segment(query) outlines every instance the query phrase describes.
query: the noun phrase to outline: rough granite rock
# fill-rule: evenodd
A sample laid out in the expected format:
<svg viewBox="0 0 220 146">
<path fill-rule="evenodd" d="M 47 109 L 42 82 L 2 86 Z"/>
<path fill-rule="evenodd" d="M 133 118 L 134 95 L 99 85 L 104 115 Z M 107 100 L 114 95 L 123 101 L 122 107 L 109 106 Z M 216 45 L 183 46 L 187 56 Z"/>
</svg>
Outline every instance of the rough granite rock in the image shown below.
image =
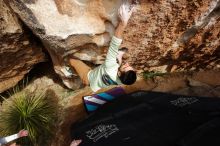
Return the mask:
<svg viewBox="0 0 220 146">
<path fill-rule="evenodd" d="M 125 34 L 124 46 L 130 48 L 130 55 L 132 59 L 128 60 L 139 70 L 143 70 L 143 65 L 145 71 L 171 72 L 195 70 L 198 70 L 210 68 L 219 68 L 220 60 L 220 23 L 219 19 L 220 13 L 220 0 L 192 0 L 194 1 L 183 0 L 179 1 L 175 0 L 150 0 L 146 1 L 142 0 L 141 5 L 137 12 L 133 16 Z M 146 62 L 142 62 L 143 59 Z"/>
<path fill-rule="evenodd" d="M 220 0 L 183 0 L 179 1 L 175 0 L 140 0 L 140 5 L 137 7 L 137 11 L 133 13 L 132 17 L 125 32 L 123 45 L 129 48 L 129 57 L 127 61 L 134 65 L 138 72 L 146 71 L 163 72 L 173 72 L 220 68 L 220 24 L 219 20 L 220 12 Z M 9 3 L 12 8 L 26 24 L 42 41 L 50 54 L 54 64 L 55 71 L 64 79 L 65 73 L 63 68 L 66 64 L 64 58 L 68 55 L 73 55 L 83 60 L 98 64 L 102 63 L 104 58 L 108 44 L 117 24 L 117 10 L 123 0 L 44 0 L 10 0 Z M 63 80 L 66 86 L 75 89 L 79 87 L 80 82 L 77 77 Z"/>
<path fill-rule="evenodd" d="M 33 65 L 44 60 L 44 54 L 42 53 L 42 49 L 40 46 L 36 44 L 34 39 L 29 37 L 31 36 L 30 31 L 28 31 L 24 30 L 20 22 L 15 14 L 10 9 L 3 0 L 0 0 L 0 55 L 0 93 L 12 87 L 18 83 L 22 78 L 23 80 L 24 75 L 29 72 Z"/>
<path fill-rule="evenodd" d="M 80 82 L 78 78 L 65 78 L 65 67 L 66 63 L 64 60 L 65 57 L 69 55 L 73 55 L 82 59 L 93 63 L 98 64 L 102 63 L 104 51 L 103 47 L 108 46 L 110 39 L 113 34 L 114 30 L 117 25 L 117 10 L 120 5 L 121 1 L 117 0 L 111 0 L 113 1 L 105 0 L 86 0 L 82 1 L 78 0 L 13 0 L 9 1 L 11 7 L 34 33 L 40 38 L 50 54 L 51 57 L 54 64 L 54 69 L 61 77 L 66 86 L 74 89 L 79 88 Z"/>
</svg>

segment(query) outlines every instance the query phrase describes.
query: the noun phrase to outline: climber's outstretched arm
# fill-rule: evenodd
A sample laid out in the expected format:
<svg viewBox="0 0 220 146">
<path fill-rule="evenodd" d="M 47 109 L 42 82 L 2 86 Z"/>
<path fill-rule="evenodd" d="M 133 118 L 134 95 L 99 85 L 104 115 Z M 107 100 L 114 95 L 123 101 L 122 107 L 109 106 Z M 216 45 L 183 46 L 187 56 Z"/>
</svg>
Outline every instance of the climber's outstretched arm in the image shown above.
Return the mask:
<svg viewBox="0 0 220 146">
<path fill-rule="evenodd" d="M 20 130 L 18 133 L 13 135 L 2 138 L 0 138 L 0 146 L 8 143 L 16 139 L 23 137 L 28 136 L 28 131 L 26 130 Z"/>
<path fill-rule="evenodd" d="M 130 5 L 127 1 L 120 6 L 120 7 L 118 11 L 119 23 L 117 27 L 114 35 L 111 41 L 107 54 L 106 58 L 105 63 L 106 68 L 111 70 L 111 67 L 115 64 L 117 64 L 116 59 L 118 55 L 119 51 L 119 48 L 121 44 L 123 36 L 123 33 L 126 27 L 131 16 L 133 11 L 134 11 L 135 7 Z"/>
</svg>

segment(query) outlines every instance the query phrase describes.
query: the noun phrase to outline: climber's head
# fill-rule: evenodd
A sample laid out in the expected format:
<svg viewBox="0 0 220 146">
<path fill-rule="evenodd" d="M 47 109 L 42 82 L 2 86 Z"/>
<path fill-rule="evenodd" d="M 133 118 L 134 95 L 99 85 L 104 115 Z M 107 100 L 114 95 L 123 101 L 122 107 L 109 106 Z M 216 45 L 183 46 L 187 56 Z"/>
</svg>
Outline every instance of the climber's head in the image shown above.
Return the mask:
<svg viewBox="0 0 220 146">
<path fill-rule="evenodd" d="M 122 65 L 121 66 L 119 69 L 119 78 L 123 84 L 127 85 L 131 85 L 131 84 L 135 83 L 136 79 L 137 78 L 136 73 L 133 67 L 131 67 L 129 63 L 124 63 L 126 64 Z"/>
</svg>

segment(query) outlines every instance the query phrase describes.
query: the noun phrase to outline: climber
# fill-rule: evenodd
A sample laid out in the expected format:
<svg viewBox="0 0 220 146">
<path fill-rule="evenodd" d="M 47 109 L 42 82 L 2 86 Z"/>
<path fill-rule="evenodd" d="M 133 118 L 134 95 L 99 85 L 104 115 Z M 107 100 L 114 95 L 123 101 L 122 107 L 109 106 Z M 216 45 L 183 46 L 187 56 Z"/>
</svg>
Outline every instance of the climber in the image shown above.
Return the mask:
<svg viewBox="0 0 220 146">
<path fill-rule="evenodd" d="M 122 36 L 123 32 L 127 25 L 129 19 L 135 7 L 127 2 L 124 2 L 120 7 L 118 11 L 119 19 L 119 23 L 117 27 L 114 35 L 112 38 L 108 52 L 104 63 L 96 68 L 92 69 L 80 60 L 76 59 L 77 58 L 71 57 L 69 59 L 69 63 L 72 68 L 76 70 L 76 71 L 79 75 L 84 85 L 90 85 L 91 89 L 95 92 L 100 89 L 106 87 L 110 85 L 117 85 L 122 84 L 129 85 L 133 84 L 136 80 L 136 73 L 133 68 L 129 64 L 129 63 L 122 64 L 122 57 L 126 51 L 128 49 L 124 48 L 120 49 L 119 48 L 122 42 Z M 117 62 L 118 59 L 118 64 Z"/>
<path fill-rule="evenodd" d="M 18 133 L 13 135 L 2 138 L 0 138 L 0 146 L 1 146 L 10 142 L 16 139 L 23 137 L 28 136 L 28 131 L 26 130 L 20 130 Z"/>
</svg>

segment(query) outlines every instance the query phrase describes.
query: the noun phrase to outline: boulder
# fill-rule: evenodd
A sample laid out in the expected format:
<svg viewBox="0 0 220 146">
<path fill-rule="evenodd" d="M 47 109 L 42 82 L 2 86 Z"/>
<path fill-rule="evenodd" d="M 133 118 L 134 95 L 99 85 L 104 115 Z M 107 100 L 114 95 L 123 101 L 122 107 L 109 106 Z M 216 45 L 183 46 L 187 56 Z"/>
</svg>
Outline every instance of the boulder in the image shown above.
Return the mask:
<svg viewBox="0 0 220 146">
<path fill-rule="evenodd" d="M 196 0 L 192 1 L 184 0 L 179 1 L 163 0 L 140 0 L 137 10 L 133 14 L 126 29 L 122 46 L 129 48 L 129 57 L 127 61 L 134 65 L 138 72 L 146 71 L 163 72 L 172 72 L 187 71 L 207 69 L 214 69 L 219 68 L 220 26 L 219 18 L 220 14 L 220 1 L 216 0 Z M 11 7 L 18 15 L 21 19 L 42 41 L 45 47 L 48 51 L 53 61 L 55 71 L 60 75 L 66 85 L 70 88 L 74 89 L 79 88 L 80 84 L 78 77 L 66 78 L 65 69 L 68 64 L 65 59 L 65 56 L 72 55 L 82 60 L 96 64 L 101 64 L 105 57 L 106 49 L 118 23 L 117 14 L 117 10 L 123 0 L 31 0 L 10 0 L 9 2 Z"/>
<path fill-rule="evenodd" d="M 188 71 L 208 69 L 215 69 L 220 67 L 218 64 L 220 63 L 219 57 L 220 37 L 220 23 L 219 19 L 220 13 L 220 1 L 214 0 L 192 0 L 194 1 L 183 0 L 179 1 L 175 0 L 147 0 L 149 1 L 142 0 L 139 9 L 134 13 L 128 26 L 124 36 L 124 46 L 130 48 L 130 62 L 139 70 L 159 72 L 173 72 Z M 142 62 L 144 57 L 146 62 Z"/>
<path fill-rule="evenodd" d="M 98 64 L 102 63 L 104 50 L 103 48 L 108 45 L 111 37 L 112 37 L 114 30 L 117 25 L 117 10 L 120 5 L 121 1 L 115 0 L 111 1 L 107 0 L 82 0 L 84 1 L 76 0 L 28 0 L 30 1 L 22 0 L 13 0 L 9 2 L 11 7 L 19 16 L 26 25 L 40 38 L 50 54 L 53 62 L 55 71 L 60 75 L 64 82 L 67 87 L 75 89 L 79 87 L 80 81 L 76 78 L 70 78 L 72 79 L 65 78 L 65 68 L 67 64 L 64 59 L 67 55 L 73 55 L 84 60 L 89 61 L 93 63 Z"/>
<path fill-rule="evenodd" d="M 25 31 L 21 23 L 13 12 L 3 0 L 0 0 L 0 54 L 0 93 L 12 87 L 18 83 L 22 78 L 23 80 L 24 75 L 29 72 L 32 67 L 39 62 L 42 62 L 44 59 L 44 55 L 42 52 L 42 47 L 37 44 L 36 43 L 33 37 L 31 37 L 31 32 L 26 29 Z"/>
</svg>

